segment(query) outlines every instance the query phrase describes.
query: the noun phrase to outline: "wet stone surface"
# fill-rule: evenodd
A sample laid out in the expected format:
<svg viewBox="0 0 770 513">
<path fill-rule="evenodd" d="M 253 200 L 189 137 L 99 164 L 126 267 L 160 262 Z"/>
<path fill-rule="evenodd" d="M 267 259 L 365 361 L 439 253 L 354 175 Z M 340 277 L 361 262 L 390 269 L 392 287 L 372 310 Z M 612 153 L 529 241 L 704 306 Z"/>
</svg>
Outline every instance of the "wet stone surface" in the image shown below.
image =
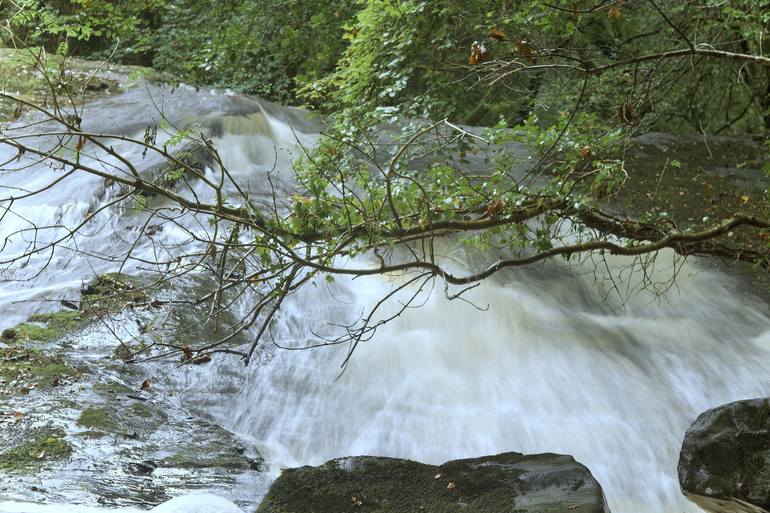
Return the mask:
<svg viewBox="0 0 770 513">
<path fill-rule="evenodd" d="M 163 387 L 162 379 L 154 380 L 150 386 L 141 386 L 150 374 L 162 372 L 163 368 L 123 361 L 115 355 L 116 342 L 111 330 L 116 326 L 135 327 L 142 312 L 133 310 L 114 315 L 114 324 L 109 329 L 99 323 L 81 326 L 59 339 L 21 337 L 0 343 L 0 432 L 4 433 L 0 453 L 0 497 L 25 501 L 148 508 L 176 496 L 197 491 L 213 493 L 231 498 L 247 511 L 257 508 L 247 492 L 256 480 L 264 479 L 262 460 L 230 432 L 184 409 L 172 400 L 174 391 Z"/>
</svg>

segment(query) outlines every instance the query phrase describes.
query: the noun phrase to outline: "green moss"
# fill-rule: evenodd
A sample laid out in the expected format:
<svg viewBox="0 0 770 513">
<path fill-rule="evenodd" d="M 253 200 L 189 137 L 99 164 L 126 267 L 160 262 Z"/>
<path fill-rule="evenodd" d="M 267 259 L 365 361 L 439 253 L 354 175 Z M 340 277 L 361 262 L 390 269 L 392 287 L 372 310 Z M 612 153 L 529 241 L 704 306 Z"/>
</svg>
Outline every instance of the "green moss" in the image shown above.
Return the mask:
<svg viewBox="0 0 770 513">
<path fill-rule="evenodd" d="M 147 347 L 142 344 L 138 344 L 120 343 L 113 352 L 113 356 L 121 360 L 129 360 L 133 358 L 140 352 Z"/>
<path fill-rule="evenodd" d="M 34 432 L 30 440 L 17 446 L 0 453 L 0 469 L 8 471 L 21 471 L 36 468 L 46 461 L 67 459 L 72 451 L 72 447 L 64 438 L 64 433 L 61 429 L 44 428 Z"/>
<path fill-rule="evenodd" d="M 142 402 L 134 402 L 130 407 L 131 412 L 135 415 L 145 418 L 150 418 L 153 414 L 152 410 Z"/>
<path fill-rule="evenodd" d="M 64 310 L 56 312 L 32 315 L 27 321 L 45 324 L 45 328 L 49 334 L 54 336 L 54 338 L 59 338 L 65 334 L 74 330 L 82 326 L 85 320 L 81 312 L 72 310 Z"/>
<path fill-rule="evenodd" d="M 98 68 L 99 63 L 76 60 L 69 60 L 66 66 L 67 70 L 64 80 L 60 80 L 60 66 L 63 60 L 61 56 L 51 53 L 41 53 L 42 60 L 37 62 L 35 49 L 19 50 L 0 47 L 0 88 L 10 94 L 30 102 L 44 105 L 51 96 L 52 85 L 61 103 L 66 104 L 69 100 L 70 95 L 77 100 L 88 100 L 105 96 L 111 92 L 119 92 L 119 85 L 116 81 L 91 76 L 91 72 Z M 19 116 L 15 103 L 5 99 L 0 99 L 0 122 L 11 120 Z M 43 70 L 50 79 L 50 83 L 44 79 Z"/>
<path fill-rule="evenodd" d="M 47 388 L 54 385 L 57 378 L 74 377 L 78 375 L 78 370 L 67 364 L 60 354 L 48 354 L 36 349 L 10 347 L 0 350 L 0 377 L 6 381 L 18 380 L 20 382 L 19 389 L 33 385 L 40 389 Z"/>
<path fill-rule="evenodd" d="M 82 328 L 90 322 L 97 316 L 119 311 L 128 306 L 136 303 L 148 301 L 149 295 L 141 287 L 141 282 L 138 278 L 116 273 L 110 273 L 99 276 L 94 280 L 81 292 L 81 311 L 69 310 L 33 315 L 25 322 L 4 330 L 0 334 L 0 341 L 10 344 L 17 344 L 27 342 L 49 342 L 56 341 L 77 330 Z"/>
<path fill-rule="evenodd" d="M 63 310 L 58 312 L 40 314 L 36 314 L 30 317 L 27 322 L 19 324 L 12 328 L 4 330 L 0 336 L 3 341 L 9 343 L 16 343 L 32 341 L 41 342 L 48 342 L 57 340 L 81 327 L 87 322 L 87 318 L 80 312 L 71 310 Z"/>
<path fill-rule="evenodd" d="M 120 383 L 113 381 L 105 383 L 97 383 L 93 385 L 93 390 L 98 393 L 104 395 L 123 395 L 131 393 L 132 391 L 130 388 Z"/>
<path fill-rule="evenodd" d="M 91 429 L 96 429 L 109 432 L 113 432 L 117 431 L 117 427 L 111 415 L 104 409 L 93 407 L 84 409 L 77 421 L 78 425 Z"/>
</svg>

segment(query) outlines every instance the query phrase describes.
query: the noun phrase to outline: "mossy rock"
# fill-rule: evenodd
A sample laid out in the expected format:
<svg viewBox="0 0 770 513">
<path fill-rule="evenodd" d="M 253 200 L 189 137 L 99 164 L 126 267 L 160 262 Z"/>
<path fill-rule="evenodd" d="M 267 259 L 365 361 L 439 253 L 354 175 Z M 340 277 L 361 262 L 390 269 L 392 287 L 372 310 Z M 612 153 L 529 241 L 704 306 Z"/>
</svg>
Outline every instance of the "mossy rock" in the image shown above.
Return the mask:
<svg viewBox="0 0 770 513">
<path fill-rule="evenodd" d="M 108 382 L 103 382 L 94 384 L 92 388 L 95 392 L 105 396 L 120 395 L 124 395 L 132 393 L 132 389 L 125 385 L 116 381 L 110 381 Z"/>
<path fill-rule="evenodd" d="M 130 401 L 132 402 L 118 401 L 112 401 L 101 406 L 91 406 L 84 409 L 76 422 L 80 426 L 93 431 L 97 431 L 111 435 L 128 435 L 144 437 L 157 430 L 160 425 L 167 421 L 167 416 L 161 409 L 140 401 Z"/>
<path fill-rule="evenodd" d="M 26 342 L 51 342 L 56 341 L 84 327 L 96 317 L 119 311 L 126 307 L 139 303 L 146 303 L 149 299 L 149 295 L 142 287 L 142 279 L 118 273 L 107 273 L 96 278 L 81 290 L 81 300 L 80 311 L 68 309 L 55 312 L 31 315 L 26 322 L 4 330 L 0 334 L 0 341 L 9 344 L 18 344 Z"/>
<path fill-rule="evenodd" d="M 108 435 L 106 433 L 96 430 L 89 430 L 77 434 L 76 436 L 87 439 L 96 439 L 101 438 Z"/>
<path fill-rule="evenodd" d="M 21 343 L 30 341 L 41 342 L 51 342 L 59 339 L 83 326 L 88 321 L 81 312 L 70 310 L 64 310 L 57 312 L 31 315 L 27 322 L 19 324 L 14 327 L 4 330 L 0 336 L 1 340 L 8 343 Z"/>
<path fill-rule="evenodd" d="M 161 73 L 147 67 L 114 64 L 80 59 L 69 59 L 63 63 L 63 57 L 53 52 L 37 52 L 35 48 L 22 49 L 0 48 L 0 88 L 10 94 L 30 102 L 44 105 L 51 97 L 51 86 L 54 86 L 62 106 L 66 106 L 70 100 L 70 95 L 77 102 L 94 100 L 107 97 L 139 84 L 144 80 L 151 83 L 162 84 L 178 84 L 179 80 L 167 73 Z M 7 99 L 0 99 L 0 122 L 10 121 L 18 117 L 18 105 Z M 65 64 L 64 79 L 59 83 L 61 64 Z M 40 67 L 45 70 L 51 82 L 47 81 L 41 72 Z M 40 55 L 41 61 L 36 67 L 36 55 Z M 109 70 L 110 76 L 105 76 Z"/>
<path fill-rule="evenodd" d="M 569 456 L 554 454 L 525 455 L 518 453 L 505 453 L 494 456 L 451 461 L 439 466 L 429 465 L 407 460 L 367 456 L 344 458 L 330 461 L 319 467 L 305 467 L 285 470 L 273 484 L 257 513 L 318 513 L 322 512 L 349 513 L 360 512 L 375 513 L 445 513 L 463 511 L 478 513 L 575 513 L 608 513 L 601 487 L 588 470 Z"/>
<path fill-rule="evenodd" d="M 76 422 L 80 426 L 88 428 L 92 430 L 96 429 L 105 432 L 117 432 L 119 427 L 110 413 L 105 408 L 89 407 L 83 410 Z"/>
<path fill-rule="evenodd" d="M 137 355 L 148 350 L 149 346 L 143 343 L 133 344 L 122 342 L 117 345 L 112 354 L 116 358 L 125 361 L 133 360 Z"/>
<path fill-rule="evenodd" d="M 203 469 L 208 468 L 221 469 L 225 471 L 262 470 L 263 461 L 260 457 L 252 458 L 244 453 L 244 449 L 236 444 L 229 432 L 217 425 L 198 420 L 193 424 L 188 425 L 185 431 L 189 433 L 184 439 L 178 439 L 173 445 L 173 453 L 163 456 L 159 462 L 159 467 L 187 469 Z"/>
<path fill-rule="evenodd" d="M 42 389 L 57 385 L 62 378 L 70 378 L 79 376 L 78 370 L 68 364 L 60 354 L 50 354 L 40 350 L 13 346 L 0 350 L 0 379 L 7 382 L 17 380 L 22 387 L 28 388 L 33 384 L 37 389 Z"/>
<path fill-rule="evenodd" d="M 42 428 L 30 433 L 31 437 L 28 441 L 4 451 L 0 453 L 0 469 L 7 471 L 17 471 L 34 470 L 40 467 L 45 462 L 64 460 L 72 454 L 72 446 L 64 439 L 65 433 L 59 428 Z"/>
</svg>

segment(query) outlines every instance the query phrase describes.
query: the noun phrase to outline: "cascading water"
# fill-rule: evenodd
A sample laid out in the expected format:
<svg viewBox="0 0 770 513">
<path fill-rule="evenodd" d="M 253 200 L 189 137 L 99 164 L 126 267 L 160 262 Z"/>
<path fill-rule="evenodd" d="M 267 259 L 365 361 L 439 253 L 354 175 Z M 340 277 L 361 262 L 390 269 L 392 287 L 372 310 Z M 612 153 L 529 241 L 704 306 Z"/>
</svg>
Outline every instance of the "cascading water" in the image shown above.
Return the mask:
<svg viewBox="0 0 770 513">
<path fill-rule="evenodd" d="M 511 273 L 476 290 L 467 299 L 489 308 L 483 312 L 463 302 L 449 302 L 436 292 L 425 305 L 384 326 L 374 339 L 357 348 L 351 367 L 335 382 L 344 352 L 323 351 L 289 352 L 277 350 L 265 365 L 252 369 L 240 395 L 233 400 L 236 414 L 229 422 L 233 430 L 252 436 L 267 459 L 285 466 L 316 464 L 341 455 L 375 454 L 432 462 L 508 451 L 568 453 L 589 467 L 604 487 L 612 511 L 622 513 L 700 511 L 680 494 L 675 468 L 682 437 L 690 422 L 703 410 L 732 400 L 768 394 L 770 379 L 764 369 L 770 349 L 767 318 L 746 301 L 736 297 L 722 277 L 687 266 L 676 290 L 661 300 L 645 294 L 633 297 L 624 307 L 606 299 L 592 277 L 566 274 L 557 269 Z M 335 318 L 335 310 L 354 311 L 377 300 L 387 289 L 387 283 L 360 280 L 335 287 L 334 293 L 298 300 L 285 317 L 279 338 L 284 345 L 303 335 L 309 319 Z"/>
<path fill-rule="evenodd" d="M 662 255 L 653 273 L 662 282 L 678 271 L 676 285 L 661 298 L 646 290 L 619 299 L 589 264 L 556 264 L 502 273 L 467 294 L 466 301 L 447 301 L 440 290 L 425 292 L 424 303 L 381 328 L 373 339 L 360 345 L 342 376 L 339 367 L 348 347 L 292 351 L 277 346 L 298 348 L 313 340 L 310 331 L 323 331 L 325 323 L 352 321 L 403 277 L 322 280 L 287 301 L 273 329 L 274 346 L 264 343 L 259 360 L 247 369 L 237 371 L 240 361 L 220 360 L 216 366 L 178 370 L 172 378 L 182 390 L 179 401 L 200 405 L 208 398 L 208 414 L 255 446 L 275 473 L 282 467 L 317 464 L 334 457 L 363 454 L 393 456 L 433 463 L 506 451 L 567 453 L 589 467 L 603 487 L 614 513 L 698 512 L 680 493 L 676 477 L 678 450 L 687 425 L 702 411 L 727 401 L 770 394 L 770 380 L 765 363 L 770 355 L 770 321 L 763 305 L 737 289 L 731 279 L 689 262 L 680 268 L 663 266 L 668 255 Z M 265 173 L 273 168 L 285 178 L 289 175 L 289 153 L 273 149 L 295 147 L 298 132 L 307 144 L 314 138 L 293 111 L 274 111 L 246 98 L 184 91 L 165 93 L 164 113 L 178 123 L 208 122 L 223 158 L 255 195 L 266 194 Z M 24 291 L 5 292 L 2 307 L 7 312 L 12 301 L 44 297 L 53 298 L 96 273 L 114 270 L 116 262 L 80 256 L 53 261 L 45 273 L 26 283 Z M 81 178 L 75 195 L 71 185 L 28 200 L 27 216 L 43 224 L 66 215 L 71 225 L 93 208 L 92 198 L 103 186 L 98 179 Z M 93 129 L 139 134 L 155 114 L 143 95 L 138 92 L 95 104 L 89 109 L 105 122 Z M 136 223 L 126 212 L 118 220 L 102 226 L 102 238 L 82 238 L 80 250 L 93 251 L 125 239 Z M 22 187 L 29 189 L 55 171 L 40 167 Z M 617 270 L 630 262 L 617 258 L 608 263 Z M 450 254 L 460 262 L 468 257 L 457 247 Z M 179 237 L 171 231 L 162 234 L 170 244 Z M 28 311 L 2 320 L 10 325 Z M 151 254 L 153 242 L 136 249 Z M 640 278 L 626 274 L 624 285 Z"/>
</svg>

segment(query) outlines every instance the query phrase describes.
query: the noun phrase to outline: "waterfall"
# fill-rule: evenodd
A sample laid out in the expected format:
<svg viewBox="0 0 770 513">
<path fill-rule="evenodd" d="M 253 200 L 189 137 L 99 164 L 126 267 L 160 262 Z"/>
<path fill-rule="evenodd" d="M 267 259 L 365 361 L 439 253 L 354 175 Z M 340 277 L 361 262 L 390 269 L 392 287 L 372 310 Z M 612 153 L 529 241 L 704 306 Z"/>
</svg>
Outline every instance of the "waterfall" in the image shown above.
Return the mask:
<svg viewBox="0 0 770 513">
<path fill-rule="evenodd" d="M 224 359 L 211 366 L 174 371 L 182 402 L 209 395 L 210 415 L 257 448 L 275 475 L 283 467 L 311 464 L 346 455 L 382 455 L 434 463 L 507 451 L 566 453 L 587 466 L 603 486 L 611 509 L 614 513 L 697 512 L 680 493 L 675 470 L 680 444 L 689 423 L 703 410 L 730 401 L 769 394 L 770 321 L 765 306 L 740 290 L 733 279 L 694 260 L 675 266 L 672 255 L 663 253 L 650 273 L 663 283 L 677 273 L 675 285 L 660 296 L 648 288 L 632 294 L 641 271 L 629 275 L 630 259 L 610 258 L 606 269 L 617 271 L 615 287 L 591 262 L 557 263 L 500 273 L 466 295 L 464 300 L 447 301 L 441 284 L 422 293 L 419 308 L 409 309 L 357 348 L 350 363 L 340 375 L 347 345 L 292 351 L 313 341 L 311 331 L 324 331 L 330 322 L 351 322 L 404 277 L 394 276 L 319 281 L 288 300 L 274 325 L 271 341 L 263 342 L 258 361 L 242 371 L 240 361 Z M 315 135 L 299 114 L 243 97 L 184 89 L 152 92 L 162 98 L 164 113 L 176 123 L 197 123 L 209 129 L 226 163 L 255 194 L 266 193 L 265 176 L 273 168 L 286 179 L 282 184 L 288 192 L 292 149 L 298 141 L 311 145 Z M 80 253 L 57 252 L 44 274 L 27 275 L 44 256 L 15 271 L 28 280 L 0 294 L 3 325 L 11 325 L 41 305 L 17 301 L 61 298 L 95 274 L 115 270 L 119 263 L 94 256 L 107 246 L 120 248 L 137 229 L 137 219 L 128 212 L 104 211 L 104 220 L 77 240 Z M 26 219 L 0 225 L 4 236 L 31 219 L 40 224 L 59 222 L 71 226 L 111 196 L 101 180 L 79 175 L 72 181 L 21 203 Z M 137 136 L 158 117 L 144 90 L 89 105 L 93 131 L 108 130 Z M 29 190 L 53 177 L 57 171 L 41 165 L 23 175 L 5 173 L 0 179 L 1 191 L 16 187 Z M 447 255 L 460 262 L 474 257 L 459 248 L 448 248 Z M 183 235 L 168 229 L 160 235 L 169 246 Z M 146 241 L 136 254 L 152 256 L 153 241 Z M 129 157 L 143 161 L 137 149 L 124 147 Z M 248 297 L 239 304 L 246 310 Z"/>
<path fill-rule="evenodd" d="M 349 367 L 336 382 L 345 350 L 271 351 L 266 363 L 252 369 L 230 405 L 229 427 L 252 438 L 268 460 L 282 467 L 317 463 L 343 455 L 384 455 L 438 464 L 451 459 L 510 451 L 530 453 L 555 452 L 570 454 L 589 467 L 604 488 L 612 512 L 621 513 L 700 511 L 680 494 L 675 468 L 682 439 L 690 422 L 703 410 L 729 401 L 768 394 L 770 382 L 765 366 L 770 351 L 769 319 L 731 289 L 728 278 L 688 265 L 681 273 L 677 289 L 658 299 L 647 293 L 634 296 L 623 305 L 607 299 L 590 274 L 522 270 L 484 284 L 467 298 L 483 311 L 461 301 L 448 301 L 436 290 L 425 303 L 382 328 L 375 337 L 358 348 Z M 333 292 L 299 299 L 285 313 L 278 337 L 285 346 L 304 338 L 303 327 L 314 319 L 340 319 L 377 300 L 388 287 L 381 279 L 337 284 Z"/>
</svg>

